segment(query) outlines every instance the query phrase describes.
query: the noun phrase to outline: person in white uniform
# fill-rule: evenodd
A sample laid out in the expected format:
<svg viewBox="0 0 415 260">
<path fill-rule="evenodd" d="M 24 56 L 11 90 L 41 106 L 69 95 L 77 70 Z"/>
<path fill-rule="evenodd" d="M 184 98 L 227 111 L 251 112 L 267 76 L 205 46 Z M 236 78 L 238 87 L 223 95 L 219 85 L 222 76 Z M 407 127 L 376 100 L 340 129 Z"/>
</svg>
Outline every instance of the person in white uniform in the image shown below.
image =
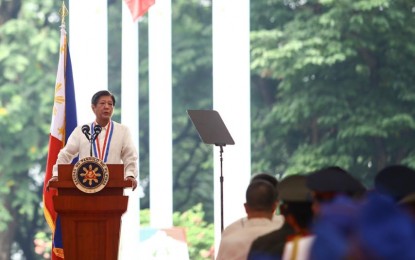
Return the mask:
<svg viewBox="0 0 415 260">
<path fill-rule="evenodd" d="M 245 228 L 248 220 L 247 216 L 245 216 L 238 219 L 227 226 L 225 228 L 222 232 L 221 237 L 227 236 L 227 235 L 232 233 L 236 230 Z M 262 173 L 258 173 L 254 174 L 250 182 L 252 182 L 258 180 L 262 180 L 270 182 L 275 189 L 278 196 L 277 187 L 279 182 L 278 181 L 275 176 L 265 172 L 260 172 Z M 272 221 L 275 226 L 276 229 L 281 228 L 284 222 L 284 218 L 282 215 L 278 214 L 274 214 L 272 218 Z M 277 203 L 276 207 L 278 207 L 278 200 L 276 196 L 276 203 Z"/>
<path fill-rule="evenodd" d="M 137 186 L 136 178 L 138 174 L 138 168 L 137 164 L 138 156 L 137 150 L 132 139 L 129 128 L 126 126 L 111 120 L 116 102 L 114 95 L 105 89 L 94 94 L 91 100 L 91 107 L 96 117 L 94 122 L 92 122 L 88 125 L 92 133 L 96 125 L 101 126 L 102 130 L 92 145 L 92 156 L 101 159 L 104 163 L 113 164 L 124 164 L 124 170 L 125 178 L 132 181 L 132 185 L 133 191 Z M 65 146 L 59 152 L 56 164 L 53 167 L 53 175 L 46 186 L 49 187 L 49 182 L 57 181 L 58 177 L 58 173 L 57 169 L 59 164 L 70 164 L 77 155 L 81 159 L 91 156 L 91 143 L 82 131 L 83 126 L 77 126 L 71 134 Z"/>
<path fill-rule="evenodd" d="M 250 183 L 246 192 L 246 203 L 244 204 L 247 215 L 247 219 L 244 223 L 243 228 L 235 229 L 221 238 L 221 240 L 216 260 L 238 260 L 247 259 L 247 256 L 251 243 L 259 236 L 277 229 L 272 220 L 277 206 L 277 195 L 275 187 L 267 181 L 261 180 L 255 180 Z"/>
</svg>

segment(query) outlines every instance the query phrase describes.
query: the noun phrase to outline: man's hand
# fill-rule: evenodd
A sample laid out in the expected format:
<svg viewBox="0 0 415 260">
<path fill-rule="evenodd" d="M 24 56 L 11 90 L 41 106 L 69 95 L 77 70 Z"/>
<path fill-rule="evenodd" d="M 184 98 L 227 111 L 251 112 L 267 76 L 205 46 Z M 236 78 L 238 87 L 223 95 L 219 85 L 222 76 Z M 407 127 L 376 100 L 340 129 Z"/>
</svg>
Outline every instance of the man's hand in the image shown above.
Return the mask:
<svg viewBox="0 0 415 260">
<path fill-rule="evenodd" d="M 58 181 L 58 177 L 57 176 L 53 176 L 50 180 L 49 178 L 48 184 L 47 182 L 46 190 L 49 191 L 49 187 L 51 182 L 55 182 Z"/>
<path fill-rule="evenodd" d="M 132 182 L 132 191 L 134 191 L 137 187 L 137 181 L 134 177 L 130 176 L 129 176 L 125 178 L 127 179 L 125 180 L 131 180 Z"/>
</svg>

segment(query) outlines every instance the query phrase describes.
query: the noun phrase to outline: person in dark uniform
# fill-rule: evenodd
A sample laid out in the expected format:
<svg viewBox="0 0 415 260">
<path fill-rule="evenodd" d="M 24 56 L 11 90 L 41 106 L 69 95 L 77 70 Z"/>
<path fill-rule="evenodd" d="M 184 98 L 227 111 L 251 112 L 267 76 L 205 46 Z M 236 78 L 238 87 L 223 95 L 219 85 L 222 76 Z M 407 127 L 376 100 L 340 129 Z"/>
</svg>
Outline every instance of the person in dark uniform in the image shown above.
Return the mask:
<svg viewBox="0 0 415 260">
<path fill-rule="evenodd" d="M 337 166 L 329 166 L 316 171 L 311 173 L 307 177 L 307 187 L 312 191 L 313 199 L 313 209 L 316 215 L 317 213 L 318 215 L 320 204 L 325 203 L 332 201 L 336 196 L 343 195 L 350 198 L 358 199 L 363 197 L 366 192 L 366 188 L 355 178 L 347 171 Z"/>
<path fill-rule="evenodd" d="M 286 242 L 295 235 L 304 235 L 312 221 L 313 215 L 311 207 L 311 195 L 310 191 L 306 186 L 306 177 L 302 175 L 292 175 L 282 179 L 278 185 L 278 194 L 281 205 L 280 206 L 280 211 L 285 219 L 283 226 L 279 229 L 259 237 L 252 243 L 247 259 L 252 260 L 279 259 L 282 258 Z"/>
<path fill-rule="evenodd" d="M 397 202 L 398 202 L 411 193 L 415 193 L 415 170 L 407 166 L 403 165 L 391 165 L 385 167 L 377 173 L 375 177 L 374 184 L 376 191 L 393 198 Z"/>
<path fill-rule="evenodd" d="M 312 231 L 314 238 L 308 252 L 303 259 L 316 259 L 320 260 L 343 259 L 415 259 L 415 227 L 407 212 L 403 211 L 402 207 L 409 208 L 414 201 L 413 188 L 415 184 L 415 173 L 412 169 L 398 165 L 386 167 L 380 171 L 375 180 L 375 187 L 373 191 L 367 192 L 364 186 L 360 183 L 349 173 L 343 169 L 335 166 L 327 167 L 307 175 L 307 186 L 312 190 L 313 198 L 313 208 L 316 214 L 313 223 Z M 300 253 L 290 255 L 299 258 Z M 288 259 L 284 251 L 283 259 Z M 260 259 L 273 259 L 271 258 L 256 258 Z"/>
<path fill-rule="evenodd" d="M 415 220 L 415 171 L 414 169 L 404 165 L 389 165 L 380 170 L 375 177 L 375 190 L 382 194 L 392 198 L 401 208 Z"/>
</svg>

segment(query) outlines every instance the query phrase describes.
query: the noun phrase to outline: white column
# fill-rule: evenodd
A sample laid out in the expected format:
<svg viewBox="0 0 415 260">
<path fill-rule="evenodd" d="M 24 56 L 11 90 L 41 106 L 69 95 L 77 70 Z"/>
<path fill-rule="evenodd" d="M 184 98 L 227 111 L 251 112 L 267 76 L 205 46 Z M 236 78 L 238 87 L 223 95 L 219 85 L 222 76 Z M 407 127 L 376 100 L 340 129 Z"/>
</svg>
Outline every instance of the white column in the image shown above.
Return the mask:
<svg viewBox="0 0 415 260">
<path fill-rule="evenodd" d="M 76 94 L 78 124 L 83 124 L 92 121 L 95 117 L 90 107 L 92 95 L 97 91 L 108 88 L 108 68 L 107 64 L 108 60 L 108 49 L 107 38 L 108 32 L 107 27 L 107 1 L 95 0 L 90 0 L 86 1 L 69 1 L 69 46 L 71 54 L 75 90 Z"/>
<path fill-rule="evenodd" d="M 139 63 L 138 22 L 133 22 L 130 11 L 123 0 L 122 7 L 122 57 L 121 86 L 121 122 L 129 127 L 136 147 L 139 149 Z M 140 240 L 139 231 L 140 233 L 140 194 L 141 190 L 138 187 L 133 193 L 131 189 L 125 189 L 125 195 L 129 196 L 128 208 L 122 219 L 119 255 L 119 260 L 138 259 L 139 253 L 138 248 Z M 137 176 L 137 181 L 140 179 Z"/>
<path fill-rule="evenodd" d="M 149 10 L 149 95 L 149 146 L 150 152 L 149 156 L 150 180 L 150 224 L 154 227 L 171 227 L 173 223 L 172 216 L 173 211 L 172 200 L 172 69 L 171 8 L 171 0 L 157 0 L 154 5 Z"/>
<path fill-rule="evenodd" d="M 245 192 L 250 179 L 251 170 L 250 139 L 250 68 L 249 7 L 249 0 L 214 0 L 212 4 L 213 50 L 213 106 L 220 114 L 235 142 L 235 145 L 225 146 L 223 155 L 224 227 L 242 216 L 246 216 L 243 205 L 245 201 Z M 220 239 L 220 229 L 221 225 L 220 210 L 220 171 L 219 148 L 214 146 L 214 167 L 215 225 L 215 238 L 216 250 Z"/>
</svg>

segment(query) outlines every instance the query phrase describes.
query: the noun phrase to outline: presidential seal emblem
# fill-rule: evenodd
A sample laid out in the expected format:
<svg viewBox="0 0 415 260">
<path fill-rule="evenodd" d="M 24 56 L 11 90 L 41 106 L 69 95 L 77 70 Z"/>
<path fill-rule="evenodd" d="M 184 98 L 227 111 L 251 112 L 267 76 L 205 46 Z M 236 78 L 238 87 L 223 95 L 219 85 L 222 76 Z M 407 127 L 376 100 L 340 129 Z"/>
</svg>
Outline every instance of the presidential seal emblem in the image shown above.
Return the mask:
<svg viewBox="0 0 415 260">
<path fill-rule="evenodd" d="M 75 185 L 78 189 L 86 193 L 95 193 L 101 190 L 105 187 L 108 182 L 109 178 L 109 172 L 107 167 L 105 163 L 101 160 L 95 157 L 87 157 L 78 161 L 75 165 L 72 172 L 72 178 Z"/>
</svg>

